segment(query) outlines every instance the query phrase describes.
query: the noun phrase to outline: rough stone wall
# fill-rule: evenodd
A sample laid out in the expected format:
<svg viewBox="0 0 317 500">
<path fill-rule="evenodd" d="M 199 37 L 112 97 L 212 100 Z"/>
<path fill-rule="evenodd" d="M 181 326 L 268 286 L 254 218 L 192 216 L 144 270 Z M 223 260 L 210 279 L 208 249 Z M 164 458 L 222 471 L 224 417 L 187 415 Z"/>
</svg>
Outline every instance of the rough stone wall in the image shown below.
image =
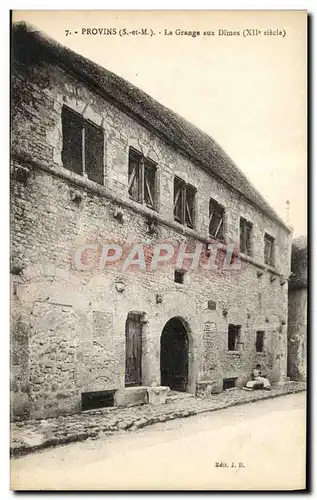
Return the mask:
<svg viewBox="0 0 317 500">
<path fill-rule="evenodd" d="M 209 381 L 220 389 L 223 378 L 237 377 L 240 384 L 248 378 L 255 363 L 259 361 L 265 366 L 272 381 L 277 381 L 286 374 L 286 343 L 287 287 L 278 276 L 264 269 L 262 277 L 256 274 L 263 263 L 263 236 L 266 231 L 276 238 L 276 268 L 284 277 L 289 275 L 290 234 L 221 183 L 212 178 L 159 138 L 59 68 L 44 64 L 40 67 L 13 68 L 13 97 L 12 152 L 39 164 L 43 168 L 31 168 L 28 178 L 22 183 L 14 173 L 12 183 L 12 270 L 14 285 L 12 295 L 12 390 L 17 403 L 13 409 L 15 415 L 38 417 L 80 411 L 81 392 L 116 389 L 124 386 L 125 352 L 125 321 L 130 310 L 145 313 L 142 344 L 142 384 L 147 385 L 160 385 L 160 336 L 166 322 L 174 316 L 180 316 L 187 325 L 189 338 L 189 391 L 195 393 L 201 383 Z M 108 242 L 123 243 L 126 254 L 135 242 L 150 246 L 158 242 L 170 242 L 177 246 L 185 241 L 191 249 L 195 243 L 194 233 L 189 237 L 180 225 L 173 223 L 173 175 L 178 175 L 197 188 L 195 231 L 203 237 L 208 236 L 208 206 L 210 196 L 226 207 L 226 239 L 228 243 L 238 243 L 239 217 L 243 216 L 253 223 L 253 258 L 256 263 L 243 261 L 242 269 L 235 271 L 189 270 L 185 285 L 174 283 L 174 268 L 172 264 L 163 264 L 155 271 L 144 271 L 132 266 L 123 272 L 121 261 L 100 271 L 96 266 L 89 271 L 78 271 L 71 262 L 77 248 L 89 242 L 99 247 Z M 64 170 L 61 161 L 62 138 L 61 113 L 63 102 L 105 129 L 105 189 L 99 195 L 92 183 Z M 140 204 L 130 201 L 131 208 L 121 205 L 123 222 L 113 217 L 114 204 L 109 195 L 128 203 L 128 146 L 133 146 L 158 163 L 158 214 L 167 224 L 159 222 L 153 235 L 148 230 L 147 219 L 150 209 L 140 213 Z M 238 353 L 227 352 L 228 323 L 241 324 L 241 347 Z M 265 346 L 263 355 L 255 352 L 255 330 L 265 330 Z M 15 173 L 28 162 L 13 156 L 12 168 Z M 83 194 L 80 203 L 72 201 L 71 192 L 74 187 Z M 216 301 L 216 311 L 207 309 L 207 300 Z M 119 279 L 124 285 L 124 291 L 118 292 L 115 286 Z M 157 304 L 156 295 L 161 295 L 163 301 Z"/>
<path fill-rule="evenodd" d="M 307 245 L 307 237 L 299 237 L 293 241 L 291 257 L 291 269 L 292 273 L 290 278 L 288 304 L 288 314 L 289 318 L 288 325 L 288 375 L 294 380 L 301 381 L 306 380 L 307 323 L 307 262 L 308 258 Z"/>
<path fill-rule="evenodd" d="M 307 286 L 307 276 L 308 256 L 307 237 L 302 236 L 302 237 L 297 238 L 293 241 L 291 255 L 291 271 L 292 273 L 290 277 L 290 287 L 294 288 L 302 286 Z"/>
<path fill-rule="evenodd" d="M 301 288 L 293 288 L 289 290 L 288 317 L 288 376 L 293 380 L 302 381 L 306 380 L 306 372 L 307 368 L 306 364 L 307 350 L 307 290 L 306 286 Z"/>
<path fill-rule="evenodd" d="M 116 107 L 95 94 L 81 83 L 59 68 L 43 63 L 42 67 L 28 68 L 18 68 L 18 74 L 14 78 L 13 97 L 19 104 L 14 110 L 12 138 L 12 147 L 14 151 L 29 154 L 33 160 L 63 168 L 61 156 L 62 146 L 62 135 L 61 112 L 63 103 L 104 129 L 105 137 L 105 185 L 108 191 L 123 200 L 129 200 L 127 185 L 127 162 L 129 146 L 132 146 L 159 164 L 158 195 L 158 211 L 164 217 L 173 221 L 173 205 L 171 201 L 174 176 L 177 175 L 197 188 L 199 195 L 196 202 L 196 220 L 195 229 L 208 238 L 208 209 L 210 196 L 226 207 L 226 241 L 238 244 L 239 238 L 239 220 L 241 216 L 253 223 L 252 247 L 254 260 L 263 264 L 264 245 L 263 241 L 264 231 L 276 238 L 275 264 L 278 270 L 287 277 L 289 273 L 290 243 L 290 234 L 285 229 L 250 205 L 245 200 L 222 183 L 213 179 L 209 175 L 165 143 L 151 132 L 126 115 Z"/>
</svg>

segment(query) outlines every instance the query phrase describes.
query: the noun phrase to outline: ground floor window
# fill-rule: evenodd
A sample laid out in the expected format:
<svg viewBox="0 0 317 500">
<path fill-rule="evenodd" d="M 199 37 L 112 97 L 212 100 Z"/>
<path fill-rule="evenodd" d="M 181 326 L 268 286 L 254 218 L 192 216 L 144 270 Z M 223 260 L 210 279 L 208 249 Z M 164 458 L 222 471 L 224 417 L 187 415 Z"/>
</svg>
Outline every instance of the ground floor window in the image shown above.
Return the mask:
<svg viewBox="0 0 317 500">
<path fill-rule="evenodd" d="M 228 329 L 228 350 L 231 351 L 237 351 L 239 347 L 239 345 L 241 338 L 241 326 L 239 325 L 229 324 Z"/>
<path fill-rule="evenodd" d="M 264 331 L 257 331 L 256 334 L 256 352 L 263 352 L 264 348 Z"/>
<path fill-rule="evenodd" d="M 82 396 L 82 409 L 83 411 L 87 410 L 114 406 L 114 394 L 115 390 L 110 390 L 108 391 L 98 391 L 82 393 L 81 398 Z"/>
<path fill-rule="evenodd" d="M 234 378 L 229 378 L 223 379 L 223 390 L 225 390 L 230 389 L 235 387 L 235 383 L 237 379 L 236 377 Z"/>
</svg>

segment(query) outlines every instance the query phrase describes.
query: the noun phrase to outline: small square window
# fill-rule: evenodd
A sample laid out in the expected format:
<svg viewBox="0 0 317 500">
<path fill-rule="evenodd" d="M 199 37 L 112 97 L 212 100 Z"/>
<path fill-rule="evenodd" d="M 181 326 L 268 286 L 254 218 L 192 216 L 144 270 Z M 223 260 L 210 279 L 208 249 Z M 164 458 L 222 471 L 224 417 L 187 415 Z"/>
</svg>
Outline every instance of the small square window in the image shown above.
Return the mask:
<svg viewBox="0 0 317 500">
<path fill-rule="evenodd" d="M 184 270 L 180 270 L 176 269 L 174 272 L 174 279 L 175 283 L 184 284 L 184 280 L 185 272 Z"/>
<path fill-rule="evenodd" d="M 256 334 L 256 352 L 263 352 L 264 348 L 264 331 L 257 331 Z"/>
<path fill-rule="evenodd" d="M 207 304 L 208 309 L 211 310 L 216 310 L 216 302 L 211 300 L 209 300 Z"/>
<path fill-rule="evenodd" d="M 228 350 L 231 351 L 238 351 L 239 349 L 239 345 L 241 338 L 241 327 L 242 326 L 238 325 L 229 324 L 228 329 Z"/>
</svg>

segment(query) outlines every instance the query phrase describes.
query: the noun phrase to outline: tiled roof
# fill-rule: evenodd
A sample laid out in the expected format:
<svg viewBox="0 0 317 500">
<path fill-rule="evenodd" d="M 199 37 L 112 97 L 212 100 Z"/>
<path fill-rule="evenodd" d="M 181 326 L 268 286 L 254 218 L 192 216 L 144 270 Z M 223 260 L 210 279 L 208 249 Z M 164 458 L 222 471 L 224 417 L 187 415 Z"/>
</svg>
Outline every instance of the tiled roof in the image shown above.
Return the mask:
<svg viewBox="0 0 317 500">
<path fill-rule="evenodd" d="M 27 64 L 37 64 L 43 60 L 51 61 L 63 67 L 95 89 L 101 95 L 112 102 L 137 119 L 143 124 L 152 129 L 167 142 L 185 153 L 192 161 L 236 191 L 272 219 L 288 230 L 288 227 L 270 206 L 252 184 L 215 140 L 176 113 L 164 106 L 144 92 L 124 79 L 58 43 L 33 27 L 23 22 L 13 25 L 12 36 L 13 58 L 23 61 Z"/>
<path fill-rule="evenodd" d="M 307 236 L 302 236 L 297 238 L 293 242 L 292 246 L 291 263 L 291 269 L 292 273 L 290 279 L 290 287 L 307 287 L 307 268 L 308 264 L 307 261 L 308 257 L 307 248 Z"/>
</svg>

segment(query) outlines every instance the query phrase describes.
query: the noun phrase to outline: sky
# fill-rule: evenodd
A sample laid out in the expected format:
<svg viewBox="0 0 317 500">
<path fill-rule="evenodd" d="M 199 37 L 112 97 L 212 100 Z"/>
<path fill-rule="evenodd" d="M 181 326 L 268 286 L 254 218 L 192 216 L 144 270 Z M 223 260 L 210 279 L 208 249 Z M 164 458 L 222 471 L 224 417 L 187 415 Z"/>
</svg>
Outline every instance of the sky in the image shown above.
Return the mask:
<svg viewBox="0 0 317 500">
<path fill-rule="evenodd" d="M 25 20 L 61 43 L 128 80 L 212 136 L 235 162 L 285 222 L 294 227 L 294 237 L 307 233 L 307 210 L 306 81 L 307 76 L 306 57 L 306 13 L 301 11 L 94 11 L 14 11 L 13 21 Z M 116 28 L 116 35 L 87 34 L 92 28 Z M 146 28 L 153 36 L 131 35 L 120 36 L 120 28 L 129 32 Z M 198 36 L 181 35 L 176 31 L 200 31 Z M 264 35 L 269 29 L 286 35 Z M 290 203 L 288 215 L 286 207 L 287 199 Z M 240 32 L 231 37 L 228 32 Z M 208 31 L 215 35 L 202 35 Z M 243 30 L 259 30 L 249 32 Z"/>
</svg>

